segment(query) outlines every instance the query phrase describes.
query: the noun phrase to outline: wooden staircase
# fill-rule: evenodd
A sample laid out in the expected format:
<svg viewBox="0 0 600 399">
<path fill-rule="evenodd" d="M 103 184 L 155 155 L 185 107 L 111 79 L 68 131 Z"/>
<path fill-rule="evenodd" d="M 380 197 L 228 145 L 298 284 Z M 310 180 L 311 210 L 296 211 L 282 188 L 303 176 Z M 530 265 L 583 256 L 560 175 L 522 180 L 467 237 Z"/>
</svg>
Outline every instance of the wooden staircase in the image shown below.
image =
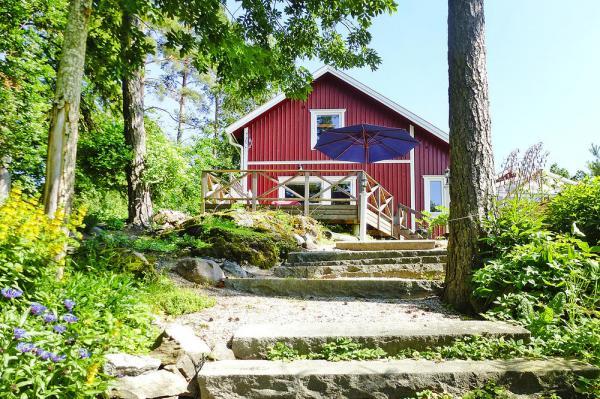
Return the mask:
<svg viewBox="0 0 600 399">
<path fill-rule="evenodd" d="M 202 172 L 202 212 L 227 209 L 235 204 L 241 204 L 252 210 L 266 207 L 279 209 L 292 214 L 302 214 L 327 223 L 358 225 L 359 239 L 366 239 L 367 230 L 371 229 L 374 235 L 398 238 L 402 235 L 408 238 L 416 238 L 407 225 L 408 217 L 415 217 L 418 212 L 400 204 L 396 213 L 394 198 L 380 183 L 363 170 L 211 170 Z M 314 193 L 316 185 L 320 188 L 318 192 Z M 331 195 L 335 190 L 336 196 Z"/>
</svg>

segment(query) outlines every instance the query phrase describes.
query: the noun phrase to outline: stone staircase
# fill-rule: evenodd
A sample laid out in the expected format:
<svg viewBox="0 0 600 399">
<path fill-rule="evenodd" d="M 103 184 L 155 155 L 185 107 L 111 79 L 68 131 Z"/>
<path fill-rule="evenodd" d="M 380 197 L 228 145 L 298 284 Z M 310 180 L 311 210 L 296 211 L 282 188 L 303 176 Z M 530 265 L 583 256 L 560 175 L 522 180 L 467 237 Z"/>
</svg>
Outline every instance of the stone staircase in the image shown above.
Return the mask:
<svg viewBox="0 0 600 399">
<path fill-rule="evenodd" d="M 266 324 L 243 326 L 232 337 L 232 350 L 237 359 L 205 363 L 198 377 L 202 399 L 231 398 L 307 398 L 394 398 L 413 397 L 419 392 L 426 390 L 449 393 L 458 396 L 491 382 L 501 385 L 520 398 L 535 398 L 542 394 L 553 392 L 564 398 L 578 397 L 571 384 L 580 377 L 600 378 L 600 370 L 579 361 L 556 359 L 533 360 L 521 359 L 474 361 L 468 360 L 433 361 L 409 359 L 329 362 L 322 360 L 278 361 L 265 360 L 269 349 L 278 342 L 283 342 L 303 355 L 319 349 L 323 344 L 346 336 L 368 348 L 382 348 L 392 356 L 404 349 L 422 349 L 434 345 L 449 345 L 457 339 L 475 335 L 529 340 L 529 331 L 506 323 L 469 320 L 449 320 L 442 323 L 428 324 L 414 322 L 397 325 L 380 324 L 372 325 L 343 324 L 281 325 Z"/>
<path fill-rule="evenodd" d="M 198 375 L 202 399 L 224 398 L 307 398 L 393 398 L 414 397 L 416 393 L 425 390 L 450 393 L 459 396 L 492 380 L 520 397 L 536 397 L 539 393 L 555 392 L 562 398 L 577 397 L 571 383 L 581 376 L 588 378 L 600 377 L 600 370 L 581 362 L 558 359 L 532 360 L 521 359 L 482 361 L 453 360 L 433 361 L 410 359 L 330 362 L 322 360 L 280 361 L 266 361 L 268 350 L 280 341 L 302 354 L 314 352 L 324 344 L 342 338 L 350 338 L 368 348 L 381 348 L 392 356 L 406 349 L 421 350 L 431 346 L 450 345 L 457 339 L 473 336 L 482 336 L 528 340 L 529 332 L 521 327 L 505 323 L 475 320 L 445 319 L 441 321 L 421 321 L 417 318 L 413 321 L 400 324 L 385 322 L 362 324 L 355 322 L 296 324 L 247 324 L 235 331 L 231 340 L 231 348 L 237 360 L 207 362 Z M 355 251 L 323 251 L 291 253 L 287 263 L 275 269 L 273 275 L 254 278 L 228 278 L 225 286 L 238 290 L 269 296 L 322 297 L 328 298 L 341 297 L 357 301 L 363 298 L 401 298 L 415 300 L 436 295 L 441 287 L 446 259 L 446 250 L 433 248 L 399 248 L 394 244 L 387 244 L 389 248 L 382 250 L 366 250 L 357 246 Z"/>
<path fill-rule="evenodd" d="M 290 253 L 287 263 L 273 270 L 273 275 L 250 278 L 230 278 L 225 281 L 226 287 L 261 295 L 309 297 L 338 297 L 418 299 L 438 294 L 441 287 L 447 251 L 438 249 L 410 249 L 404 250 L 353 251 L 319 251 Z"/>
</svg>

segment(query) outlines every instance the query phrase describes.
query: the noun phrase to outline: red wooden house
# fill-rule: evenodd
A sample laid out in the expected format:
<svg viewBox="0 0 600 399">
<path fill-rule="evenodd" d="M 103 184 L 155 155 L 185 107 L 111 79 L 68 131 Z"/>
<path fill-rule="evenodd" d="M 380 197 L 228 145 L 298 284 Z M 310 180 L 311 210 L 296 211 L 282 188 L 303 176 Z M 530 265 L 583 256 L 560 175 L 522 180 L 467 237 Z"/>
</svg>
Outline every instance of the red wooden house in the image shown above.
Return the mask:
<svg viewBox="0 0 600 399">
<path fill-rule="evenodd" d="M 407 227 L 415 228 L 414 212 L 425 210 L 435 212 L 438 205 L 446 206 L 448 199 L 445 173 L 449 165 L 449 153 L 448 134 L 416 115 L 344 73 L 326 66 L 314 73 L 313 90 L 305 101 L 291 100 L 280 94 L 226 128 L 231 139 L 241 150 L 241 170 L 255 171 L 241 174 L 240 187 L 233 196 L 234 184 L 229 184 L 228 196 L 249 200 L 252 196 L 255 200 L 255 206 L 265 204 L 302 209 L 328 220 L 356 222 L 356 218 L 344 219 L 343 214 L 356 214 L 360 188 L 360 170 L 365 170 L 369 177 L 366 190 L 371 194 L 371 211 L 381 213 L 383 208 L 390 209 L 394 224 L 402 223 Z M 361 123 L 405 128 L 421 143 L 409 154 L 400 158 L 367 165 L 333 160 L 313 148 L 321 131 Z M 205 190 L 213 195 L 218 192 L 204 180 Z M 382 230 L 375 224 L 382 223 L 373 219 L 366 222 L 373 228 Z M 309 194 L 310 202 L 303 201 Z M 397 215 L 406 215 L 403 220 Z M 374 193 L 379 188 L 381 193 Z"/>
</svg>

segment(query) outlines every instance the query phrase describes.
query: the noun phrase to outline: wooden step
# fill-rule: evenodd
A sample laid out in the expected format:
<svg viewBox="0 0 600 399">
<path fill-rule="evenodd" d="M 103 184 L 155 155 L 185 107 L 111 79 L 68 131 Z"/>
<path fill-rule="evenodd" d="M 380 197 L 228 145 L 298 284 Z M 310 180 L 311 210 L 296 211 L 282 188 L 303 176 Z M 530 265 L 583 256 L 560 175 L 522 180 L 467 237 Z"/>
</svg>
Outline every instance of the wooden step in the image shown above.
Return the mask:
<svg viewBox="0 0 600 399">
<path fill-rule="evenodd" d="M 426 250 L 435 248 L 435 240 L 378 240 L 376 241 L 343 242 L 336 242 L 336 248 L 338 249 L 356 251 L 365 251 L 388 250 Z"/>
<path fill-rule="evenodd" d="M 274 278 L 229 278 L 225 280 L 225 287 L 260 295 L 275 296 L 314 297 L 336 297 L 371 298 L 419 299 L 440 294 L 442 282 L 437 280 L 419 280 L 395 278 L 340 278 L 336 279 L 292 278 Z"/>
<path fill-rule="evenodd" d="M 317 360 L 295 361 L 291 362 L 259 360 L 229 360 L 206 363 L 200 371 L 198 378 L 202 399 L 221 399 L 240 398 L 251 399 L 284 398 L 306 399 L 313 398 L 352 398 L 369 399 L 414 397 L 416 393 L 426 390 L 461 395 L 492 381 L 518 395 L 533 395 L 554 392 L 562 398 L 578 397 L 571 383 L 580 377 L 599 378 L 600 373 L 597 368 L 578 361 L 558 359 L 534 360 L 498 360 L 476 361 L 460 360 L 434 361 L 406 359 L 396 360 L 332 362 Z"/>
<path fill-rule="evenodd" d="M 522 327 L 502 322 L 474 320 L 450 320 L 430 322 L 411 322 L 399 324 L 381 323 L 362 324 L 358 323 L 325 323 L 303 324 L 252 324 L 243 326 L 235 332 L 232 341 L 232 349 L 237 359 L 266 359 L 269 349 L 279 342 L 284 343 L 303 355 L 316 352 L 325 344 L 341 338 L 350 338 L 367 348 L 381 348 L 392 356 L 406 349 L 424 350 L 428 347 L 448 345 L 459 339 L 471 336 L 502 337 L 529 341 L 530 332 Z"/>
</svg>

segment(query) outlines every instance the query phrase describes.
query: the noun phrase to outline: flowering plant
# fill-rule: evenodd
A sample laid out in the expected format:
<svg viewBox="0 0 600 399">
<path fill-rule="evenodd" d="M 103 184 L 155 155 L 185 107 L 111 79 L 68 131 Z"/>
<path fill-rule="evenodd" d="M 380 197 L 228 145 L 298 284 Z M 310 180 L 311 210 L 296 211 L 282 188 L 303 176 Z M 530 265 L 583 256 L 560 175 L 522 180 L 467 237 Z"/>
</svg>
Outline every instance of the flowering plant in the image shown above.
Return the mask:
<svg viewBox="0 0 600 399">
<path fill-rule="evenodd" d="M 43 207 L 37 198 L 26 198 L 18 188 L 14 188 L 7 200 L 0 204 L 0 287 L 6 287 L 20 291 L 27 291 L 32 285 L 37 277 L 53 274 L 57 267 L 64 266 L 66 258 L 62 255 L 67 247 L 75 247 L 78 243 L 77 238 L 81 235 L 75 230 L 81 225 L 85 210 L 77 210 L 65 223 L 63 214 L 59 211 L 53 219 L 49 218 L 45 215 Z"/>
<path fill-rule="evenodd" d="M 60 397 L 70 397 L 93 396 L 105 390 L 105 380 L 95 380 L 99 363 L 93 349 L 85 345 L 80 334 L 86 330 L 77 329 L 78 317 L 74 314 L 75 302 L 69 299 L 62 308 L 35 302 L 30 303 L 10 289 L 3 290 L 0 300 L 0 360 L 4 366 L 0 371 L 0 391 L 18 398 L 24 387 L 28 392 L 35 392 L 35 397 L 52 397 L 57 390 L 62 391 Z M 59 320 L 56 315 L 62 313 L 62 318 L 67 324 L 58 324 Z"/>
</svg>

